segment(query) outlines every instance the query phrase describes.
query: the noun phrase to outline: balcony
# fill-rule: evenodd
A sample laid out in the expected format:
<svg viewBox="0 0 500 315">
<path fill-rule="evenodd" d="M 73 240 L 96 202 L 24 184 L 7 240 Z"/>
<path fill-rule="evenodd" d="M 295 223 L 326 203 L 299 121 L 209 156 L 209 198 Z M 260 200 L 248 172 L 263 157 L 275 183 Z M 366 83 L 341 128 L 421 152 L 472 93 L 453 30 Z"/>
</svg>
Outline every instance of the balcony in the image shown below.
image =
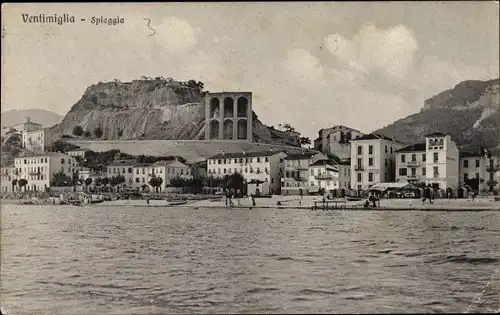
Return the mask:
<svg viewBox="0 0 500 315">
<path fill-rule="evenodd" d="M 407 178 L 407 180 L 417 180 L 418 178 L 418 176 L 416 175 L 408 175 Z"/>
<path fill-rule="evenodd" d="M 486 169 L 487 172 L 495 172 L 499 170 L 500 169 L 500 165 L 489 165 Z"/>
<path fill-rule="evenodd" d="M 408 161 L 407 164 L 409 166 L 416 166 L 420 165 L 420 162 L 416 161 Z"/>
<path fill-rule="evenodd" d="M 333 175 L 329 174 L 319 174 L 321 175 L 316 175 L 315 178 L 317 180 L 331 180 L 335 177 Z"/>
<path fill-rule="evenodd" d="M 358 165 L 356 166 L 355 167 L 355 171 L 364 171 L 364 170 L 363 166 Z"/>
</svg>

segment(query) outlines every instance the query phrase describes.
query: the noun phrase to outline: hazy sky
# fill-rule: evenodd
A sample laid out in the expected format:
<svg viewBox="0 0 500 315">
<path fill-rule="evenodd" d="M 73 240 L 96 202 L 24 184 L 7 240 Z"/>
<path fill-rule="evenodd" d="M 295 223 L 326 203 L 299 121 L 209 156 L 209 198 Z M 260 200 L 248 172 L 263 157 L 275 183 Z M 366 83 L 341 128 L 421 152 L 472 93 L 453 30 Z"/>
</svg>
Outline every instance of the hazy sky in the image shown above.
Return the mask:
<svg viewBox="0 0 500 315">
<path fill-rule="evenodd" d="M 416 2 L 290 3 L 252 3 L 60 4 L 10 4 L 2 6 L 2 111 L 13 109 L 44 108 L 64 115 L 79 100 L 89 85 L 116 79 L 128 81 L 144 76 L 153 77 L 160 76 L 183 80 L 194 79 L 203 81 L 210 92 L 243 90 L 253 92 L 254 109 L 264 123 L 271 125 L 288 122 L 305 135 L 315 139 L 318 129 L 338 124 L 347 125 L 368 132 L 420 110 L 424 100 L 467 79 L 490 79 L 499 77 L 499 7 L 493 2 L 455 2 L 433 3 Z M 70 14 L 76 17 L 77 23 L 64 25 L 23 23 L 22 14 Z M 123 17 L 126 23 L 113 26 L 89 24 L 92 16 Z M 143 18 L 150 18 L 156 35 L 148 37 L 152 32 Z M 85 17 L 88 22 L 78 22 Z"/>
</svg>

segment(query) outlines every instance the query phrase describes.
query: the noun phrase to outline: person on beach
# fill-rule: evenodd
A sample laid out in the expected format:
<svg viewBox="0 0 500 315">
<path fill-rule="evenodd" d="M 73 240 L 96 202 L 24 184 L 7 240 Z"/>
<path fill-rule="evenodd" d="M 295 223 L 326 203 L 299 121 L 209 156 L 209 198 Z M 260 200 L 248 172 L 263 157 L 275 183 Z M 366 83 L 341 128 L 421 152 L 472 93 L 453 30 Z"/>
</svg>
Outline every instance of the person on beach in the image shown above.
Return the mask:
<svg viewBox="0 0 500 315">
<path fill-rule="evenodd" d="M 253 206 L 255 207 L 256 205 L 255 199 L 253 195 L 251 197 Z"/>
</svg>

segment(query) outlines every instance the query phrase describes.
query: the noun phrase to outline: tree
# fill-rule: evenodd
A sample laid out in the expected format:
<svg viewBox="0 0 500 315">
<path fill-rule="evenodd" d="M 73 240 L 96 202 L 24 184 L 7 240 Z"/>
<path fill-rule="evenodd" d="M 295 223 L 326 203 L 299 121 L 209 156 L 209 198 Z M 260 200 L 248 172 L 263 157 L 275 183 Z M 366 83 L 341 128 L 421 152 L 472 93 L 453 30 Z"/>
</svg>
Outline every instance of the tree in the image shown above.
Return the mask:
<svg viewBox="0 0 500 315">
<path fill-rule="evenodd" d="M 58 187 L 67 186 L 73 184 L 73 179 L 65 174 L 63 171 L 59 171 L 59 172 L 53 174 L 50 185 L 53 186 Z"/>
<path fill-rule="evenodd" d="M 151 178 L 149 182 L 150 185 L 155 188 L 155 192 L 158 192 L 158 188 L 160 188 L 163 183 L 163 179 L 161 177 L 157 177 L 155 176 Z"/>
<path fill-rule="evenodd" d="M 232 173 L 234 174 L 224 176 L 222 186 L 226 189 L 232 189 L 236 191 L 238 190 L 242 191 L 244 189 L 245 183 L 244 177 L 241 174 L 237 173 Z"/>
<path fill-rule="evenodd" d="M 186 187 L 188 185 L 188 181 L 185 179 L 178 176 L 176 176 L 170 180 L 170 185 L 173 187 Z"/>
<path fill-rule="evenodd" d="M 74 135 L 79 137 L 83 135 L 84 131 L 82 127 L 78 125 L 73 128 L 73 133 Z"/>
<path fill-rule="evenodd" d="M 299 142 L 300 145 L 302 146 L 311 145 L 311 140 L 307 137 L 300 137 Z"/>
<path fill-rule="evenodd" d="M 99 127 L 98 127 L 94 129 L 94 136 L 97 138 L 101 138 L 101 137 L 103 134 L 103 132 L 101 128 Z"/>
<path fill-rule="evenodd" d="M 49 148 L 49 150 L 52 152 L 58 152 L 65 153 L 71 150 L 80 149 L 80 147 L 76 145 L 66 142 L 62 140 L 56 140 Z"/>
<path fill-rule="evenodd" d="M 88 188 L 92 183 L 93 179 L 92 181 L 92 178 L 88 177 L 90 178 L 86 178 L 85 180 L 85 184 L 87 191 L 88 189 Z"/>
<path fill-rule="evenodd" d="M 107 186 L 109 183 L 109 179 L 108 177 L 104 177 L 103 179 L 102 177 L 101 183 L 104 187 L 104 191 L 107 191 Z"/>
<path fill-rule="evenodd" d="M 18 183 L 18 180 L 17 179 L 13 179 L 11 183 L 12 185 L 12 192 L 14 192 L 15 188 L 15 187 Z"/>
<path fill-rule="evenodd" d="M 124 176 L 122 175 L 116 175 L 118 176 L 113 176 L 109 181 L 110 185 L 114 187 L 121 184 L 126 182 L 126 180 Z"/>
<path fill-rule="evenodd" d="M 26 192 L 26 187 L 28 183 L 29 182 L 25 179 L 20 179 L 18 182 L 18 184 L 20 188 L 24 187 L 24 191 Z"/>
<path fill-rule="evenodd" d="M 83 135 L 86 139 L 87 138 L 91 137 L 91 132 L 89 131 L 85 131 Z"/>
</svg>

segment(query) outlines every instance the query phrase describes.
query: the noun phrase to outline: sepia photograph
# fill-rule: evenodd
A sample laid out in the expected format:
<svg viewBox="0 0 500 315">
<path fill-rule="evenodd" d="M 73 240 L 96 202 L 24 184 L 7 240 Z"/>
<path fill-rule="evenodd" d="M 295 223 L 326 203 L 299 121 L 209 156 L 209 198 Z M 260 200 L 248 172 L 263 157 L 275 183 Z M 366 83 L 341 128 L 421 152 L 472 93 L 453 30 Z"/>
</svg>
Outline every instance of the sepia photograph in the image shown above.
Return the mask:
<svg viewBox="0 0 500 315">
<path fill-rule="evenodd" d="M 305 314 L 500 313 L 500 9 L 498 1 L 443 1 L 308 2 L 3 3 L 1 13 L 1 44 L 0 313 L 18 315 L 151 314 Z"/>
</svg>

